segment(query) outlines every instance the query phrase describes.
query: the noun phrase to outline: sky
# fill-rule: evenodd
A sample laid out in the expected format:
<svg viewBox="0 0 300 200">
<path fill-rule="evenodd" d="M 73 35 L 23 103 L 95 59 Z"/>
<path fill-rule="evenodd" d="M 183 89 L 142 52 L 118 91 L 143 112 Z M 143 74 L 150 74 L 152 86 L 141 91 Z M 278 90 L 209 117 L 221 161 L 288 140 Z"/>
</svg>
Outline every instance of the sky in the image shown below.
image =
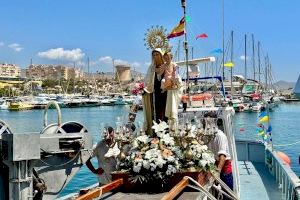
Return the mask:
<svg viewBox="0 0 300 200">
<path fill-rule="evenodd" d="M 18 65 L 22 68 L 27 68 L 31 61 L 35 64 L 64 64 L 79 67 L 87 72 L 87 59 L 90 59 L 90 71 L 112 71 L 112 59 L 118 64 L 128 63 L 136 70 L 142 72 L 146 71 L 151 60 L 149 51 L 144 45 L 145 34 L 150 27 L 158 25 L 167 29 L 167 33 L 171 31 L 183 16 L 180 0 L 62 0 L 0 0 L 0 63 L 13 63 Z M 244 74 L 244 35 L 247 34 L 247 55 L 248 73 L 252 73 L 252 47 L 251 34 L 254 34 L 257 60 L 257 41 L 261 42 L 261 62 L 264 67 L 264 56 L 269 55 L 272 70 L 276 80 L 296 81 L 300 73 L 300 58 L 299 54 L 300 46 L 299 10 L 300 0 L 224 0 L 225 46 L 229 43 L 231 29 L 234 33 L 233 61 L 235 65 L 234 72 Z M 222 48 L 222 0 L 187 0 L 187 13 L 191 20 L 187 25 L 187 32 L 189 47 L 193 47 L 193 57 L 201 57 L 212 56 L 211 50 Z M 177 48 L 178 44 L 183 42 L 183 36 L 169 40 L 174 52 Z M 195 40 L 196 34 L 206 33 L 208 38 Z M 226 53 L 226 60 L 230 59 Z M 180 56 L 183 60 L 183 51 Z M 179 49 L 183 49 L 181 44 Z"/>
</svg>

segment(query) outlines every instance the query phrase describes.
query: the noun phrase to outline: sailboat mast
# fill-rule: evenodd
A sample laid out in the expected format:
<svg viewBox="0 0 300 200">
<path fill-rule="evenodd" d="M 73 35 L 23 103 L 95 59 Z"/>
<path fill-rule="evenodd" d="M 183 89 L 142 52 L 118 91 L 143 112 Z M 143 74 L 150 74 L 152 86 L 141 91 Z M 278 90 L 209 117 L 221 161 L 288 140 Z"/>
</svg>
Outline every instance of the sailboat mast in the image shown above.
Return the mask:
<svg viewBox="0 0 300 200">
<path fill-rule="evenodd" d="M 245 75 L 245 79 L 247 79 L 247 34 L 245 34 L 245 49 L 244 56 L 245 56 L 244 60 L 244 64 L 245 70 L 244 69 Z"/>
<path fill-rule="evenodd" d="M 256 75 L 255 62 L 255 45 L 254 36 L 252 33 L 252 57 L 253 71 L 253 79 L 255 80 L 256 79 Z"/>
<path fill-rule="evenodd" d="M 260 42 L 258 42 L 258 78 L 259 84 L 261 81 L 261 68 L 260 53 Z"/>
<path fill-rule="evenodd" d="M 225 69 L 224 65 L 225 59 L 225 40 L 224 36 L 225 38 L 224 33 L 225 26 L 224 17 L 224 0 L 222 0 L 222 52 L 223 50 L 222 55 L 222 79 L 224 82 L 225 78 Z"/>
<path fill-rule="evenodd" d="M 265 60 L 265 86 L 266 84 L 265 89 L 267 92 L 268 86 L 268 58 L 266 55 Z"/>
<path fill-rule="evenodd" d="M 183 9 L 184 15 L 184 40 L 185 38 L 184 42 L 185 56 L 186 70 L 186 74 L 187 78 L 186 80 L 187 90 L 188 96 L 189 94 L 189 78 L 188 61 L 188 43 L 187 39 L 186 24 L 187 24 L 186 21 L 186 0 L 181 0 L 181 5 Z"/>
<path fill-rule="evenodd" d="M 233 47 L 234 49 L 233 43 L 234 45 L 233 40 L 233 31 L 231 31 L 231 63 L 233 63 Z M 233 75 L 233 67 L 231 67 L 230 69 L 230 73 L 231 79 L 230 77 L 231 89 L 231 93 L 233 90 L 233 81 L 232 83 Z"/>
</svg>

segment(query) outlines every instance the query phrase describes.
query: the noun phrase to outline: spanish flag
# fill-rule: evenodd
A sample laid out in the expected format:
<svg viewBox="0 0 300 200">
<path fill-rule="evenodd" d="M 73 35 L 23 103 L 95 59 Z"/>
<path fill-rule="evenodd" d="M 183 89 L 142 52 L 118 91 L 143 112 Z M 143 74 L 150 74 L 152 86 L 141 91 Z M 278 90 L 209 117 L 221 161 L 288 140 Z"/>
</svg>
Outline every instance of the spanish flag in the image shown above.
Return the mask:
<svg viewBox="0 0 300 200">
<path fill-rule="evenodd" d="M 185 32 L 185 20 L 186 19 L 182 18 L 179 23 L 171 32 L 167 37 L 169 39 L 171 38 L 180 36 L 184 34 Z"/>
</svg>

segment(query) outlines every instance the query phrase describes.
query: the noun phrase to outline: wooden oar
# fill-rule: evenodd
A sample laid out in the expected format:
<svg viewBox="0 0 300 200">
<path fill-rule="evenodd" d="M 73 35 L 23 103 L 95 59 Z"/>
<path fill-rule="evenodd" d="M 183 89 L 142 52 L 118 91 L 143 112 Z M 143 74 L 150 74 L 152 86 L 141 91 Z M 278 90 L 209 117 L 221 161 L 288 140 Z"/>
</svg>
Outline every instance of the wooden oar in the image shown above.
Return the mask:
<svg viewBox="0 0 300 200">
<path fill-rule="evenodd" d="M 105 193 L 106 193 L 122 185 L 123 183 L 123 179 L 118 179 L 110 183 L 100 187 L 98 187 L 95 189 L 83 195 L 78 197 L 76 200 L 91 200 L 97 197 L 99 197 Z"/>
<path fill-rule="evenodd" d="M 171 200 L 175 198 L 186 186 L 188 186 L 189 181 L 187 177 L 185 177 L 177 184 L 165 195 L 163 197 L 161 200 Z"/>
</svg>

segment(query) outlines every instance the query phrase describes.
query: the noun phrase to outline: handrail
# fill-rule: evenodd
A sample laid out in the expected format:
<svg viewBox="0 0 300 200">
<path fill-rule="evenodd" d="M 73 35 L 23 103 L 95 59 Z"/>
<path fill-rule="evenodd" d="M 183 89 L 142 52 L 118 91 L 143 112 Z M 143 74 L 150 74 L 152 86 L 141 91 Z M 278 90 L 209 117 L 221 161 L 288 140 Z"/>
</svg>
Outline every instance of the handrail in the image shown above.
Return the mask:
<svg viewBox="0 0 300 200">
<path fill-rule="evenodd" d="M 292 169 L 283 162 L 276 153 L 276 151 L 272 151 L 268 146 L 266 149 L 266 155 L 271 155 L 271 162 L 268 162 L 268 157 L 266 160 L 267 164 L 269 164 L 269 167 L 271 171 L 275 177 L 277 183 L 278 183 L 282 193 L 285 195 L 285 199 L 299 199 L 300 197 L 300 180 L 298 176 L 294 173 Z"/>
<path fill-rule="evenodd" d="M 171 200 L 175 198 L 188 184 L 189 183 L 189 179 L 186 177 L 185 177 L 177 184 L 165 195 L 163 197 L 161 200 Z"/>
<path fill-rule="evenodd" d="M 61 117 L 62 119 L 61 115 L 61 111 L 59 106 L 57 102 L 53 101 L 51 101 L 46 105 L 44 113 L 44 127 L 47 127 L 48 124 L 47 119 L 47 114 L 48 110 L 51 105 L 54 105 L 57 111 L 58 122 L 57 123 L 58 127 L 62 126 L 61 125 L 61 120 L 62 122 Z"/>
</svg>

